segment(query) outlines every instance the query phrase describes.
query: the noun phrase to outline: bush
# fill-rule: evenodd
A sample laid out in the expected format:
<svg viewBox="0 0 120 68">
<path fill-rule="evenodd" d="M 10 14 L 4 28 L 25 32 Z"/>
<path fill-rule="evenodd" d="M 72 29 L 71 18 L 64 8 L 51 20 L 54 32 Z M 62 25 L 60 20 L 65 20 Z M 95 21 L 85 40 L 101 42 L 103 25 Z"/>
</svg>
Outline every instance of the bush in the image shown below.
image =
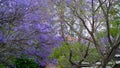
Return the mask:
<svg viewBox="0 0 120 68">
<path fill-rule="evenodd" d="M 0 64 L 0 68 L 5 68 L 3 64 Z"/>
<path fill-rule="evenodd" d="M 34 60 L 26 58 L 16 58 L 15 63 L 16 68 L 37 68 L 37 65 L 34 61 Z"/>
</svg>

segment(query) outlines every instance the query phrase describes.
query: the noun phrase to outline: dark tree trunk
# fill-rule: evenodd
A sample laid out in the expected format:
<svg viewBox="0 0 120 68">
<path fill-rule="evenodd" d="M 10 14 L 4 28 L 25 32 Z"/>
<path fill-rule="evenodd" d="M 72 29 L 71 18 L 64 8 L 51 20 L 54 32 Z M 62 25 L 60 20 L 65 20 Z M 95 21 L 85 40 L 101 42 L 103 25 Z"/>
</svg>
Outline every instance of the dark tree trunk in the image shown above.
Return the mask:
<svg viewBox="0 0 120 68">
<path fill-rule="evenodd" d="M 77 68 L 82 68 L 81 65 L 78 65 Z"/>
<path fill-rule="evenodd" d="M 108 59 L 104 59 L 102 62 L 102 63 L 101 67 L 104 68 L 106 68 L 108 61 Z"/>
</svg>

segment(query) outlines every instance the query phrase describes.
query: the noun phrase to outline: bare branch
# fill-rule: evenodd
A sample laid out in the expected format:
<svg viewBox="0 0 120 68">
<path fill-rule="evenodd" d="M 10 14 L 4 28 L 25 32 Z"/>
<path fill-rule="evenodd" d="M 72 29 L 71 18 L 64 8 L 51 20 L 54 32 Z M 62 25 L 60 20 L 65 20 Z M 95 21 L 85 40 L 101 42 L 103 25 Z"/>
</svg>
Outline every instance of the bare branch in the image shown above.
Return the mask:
<svg viewBox="0 0 120 68">
<path fill-rule="evenodd" d="M 88 46 L 83 57 L 79 62 L 80 65 L 87 57 L 89 52 L 90 43 L 89 41 Z"/>
<path fill-rule="evenodd" d="M 112 42 L 110 36 L 110 30 L 109 17 L 109 12 L 111 4 L 110 3 L 108 7 L 105 8 L 107 8 L 106 12 L 105 9 L 103 7 L 102 2 L 99 0 L 99 2 L 101 6 L 100 6 L 104 14 L 106 22 L 107 34 L 108 40 L 111 46 L 112 44 Z"/>
<path fill-rule="evenodd" d="M 97 42 L 97 41 L 94 36 L 94 35 L 90 30 L 85 23 L 86 23 L 84 19 L 77 13 L 77 10 L 76 12 L 74 7 L 73 6 L 74 10 L 72 9 L 71 9 L 74 15 L 79 18 L 82 22 L 83 25 L 88 32 L 91 36 L 93 40 L 94 44 L 98 51 L 101 55 L 103 58 L 104 54 L 101 47 L 100 46 Z"/>
<path fill-rule="evenodd" d="M 71 27 L 71 31 L 72 29 L 79 37 L 80 35 L 80 38 L 90 41 L 92 43 L 94 43 L 91 39 L 81 36 L 81 32 L 80 34 L 79 31 L 76 31 L 71 24 L 70 24 L 66 21 L 65 21 L 67 25 Z"/>
<path fill-rule="evenodd" d="M 91 24 L 92 28 L 92 33 L 94 33 L 94 23 L 95 25 L 94 16 L 95 18 L 94 12 L 95 14 L 94 9 L 94 5 L 93 0 L 92 1 L 92 5 L 91 3 L 92 7 L 92 26 Z"/>
<path fill-rule="evenodd" d="M 104 1 L 96 8 L 94 12 L 97 12 L 100 7 L 106 2 L 106 0 Z"/>
<path fill-rule="evenodd" d="M 69 57 L 69 62 L 73 65 L 78 65 L 72 61 L 72 50 L 70 50 Z"/>
</svg>

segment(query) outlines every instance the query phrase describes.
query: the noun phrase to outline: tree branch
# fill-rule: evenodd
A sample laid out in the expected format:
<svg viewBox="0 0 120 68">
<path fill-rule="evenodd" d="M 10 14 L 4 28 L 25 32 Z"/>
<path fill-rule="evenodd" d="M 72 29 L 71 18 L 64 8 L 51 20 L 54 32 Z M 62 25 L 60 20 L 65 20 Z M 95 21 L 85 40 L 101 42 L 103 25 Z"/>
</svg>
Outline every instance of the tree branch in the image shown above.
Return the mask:
<svg viewBox="0 0 120 68">
<path fill-rule="evenodd" d="M 79 64 L 80 66 L 82 62 L 87 58 L 89 50 L 90 45 L 90 41 L 88 44 L 88 46 L 83 57 L 79 62 Z"/>
<path fill-rule="evenodd" d="M 112 44 L 112 42 L 110 36 L 110 30 L 109 17 L 109 12 L 111 4 L 109 4 L 109 6 L 107 8 L 106 13 L 105 10 L 102 5 L 102 2 L 99 0 L 98 0 L 101 6 L 100 6 L 103 12 L 106 22 L 107 34 L 108 40 L 111 46 Z"/>
<path fill-rule="evenodd" d="M 70 50 L 69 57 L 69 62 L 73 65 L 78 65 L 72 61 L 72 50 Z"/>
<path fill-rule="evenodd" d="M 93 40 L 94 44 L 98 51 L 101 55 L 103 58 L 104 54 L 101 47 L 100 46 L 97 42 L 94 36 L 94 35 L 89 29 L 85 23 L 84 19 L 77 13 L 77 10 L 76 12 L 74 7 L 74 10 L 70 9 L 74 12 L 72 13 L 81 20 L 83 25 L 88 32 L 91 36 Z"/>
</svg>

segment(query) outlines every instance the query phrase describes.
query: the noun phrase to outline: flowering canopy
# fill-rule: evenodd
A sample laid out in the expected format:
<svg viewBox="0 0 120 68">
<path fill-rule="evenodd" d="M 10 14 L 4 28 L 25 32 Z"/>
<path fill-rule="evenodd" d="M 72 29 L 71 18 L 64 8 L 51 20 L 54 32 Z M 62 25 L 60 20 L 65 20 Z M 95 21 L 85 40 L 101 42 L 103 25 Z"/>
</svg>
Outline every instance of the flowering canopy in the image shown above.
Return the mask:
<svg viewBox="0 0 120 68">
<path fill-rule="evenodd" d="M 50 11 L 50 9 L 46 9 L 46 7 L 50 7 L 48 3 L 50 1 L 48 0 L 13 0 L 1 0 L 0 3 L 0 44 L 4 43 L 4 46 L 6 45 L 6 47 L 2 47 L 3 48 L 7 49 L 4 51 L 7 51 L 0 54 L 3 55 L 7 55 L 12 56 L 19 57 L 23 55 L 26 55 L 31 58 L 34 58 L 37 63 L 43 66 L 48 62 L 48 57 L 50 53 L 51 53 L 53 48 L 60 45 L 60 42 L 62 42 L 62 38 L 57 36 L 55 32 L 54 31 L 54 27 L 52 27 L 52 16 L 49 11 Z M 4 62 L 7 60 L 3 60 Z M 5 57 L 4 57 L 5 59 L 7 58 Z M 0 62 L 2 62 L 1 60 Z M 8 54 L 5 54 L 6 53 Z"/>
</svg>

